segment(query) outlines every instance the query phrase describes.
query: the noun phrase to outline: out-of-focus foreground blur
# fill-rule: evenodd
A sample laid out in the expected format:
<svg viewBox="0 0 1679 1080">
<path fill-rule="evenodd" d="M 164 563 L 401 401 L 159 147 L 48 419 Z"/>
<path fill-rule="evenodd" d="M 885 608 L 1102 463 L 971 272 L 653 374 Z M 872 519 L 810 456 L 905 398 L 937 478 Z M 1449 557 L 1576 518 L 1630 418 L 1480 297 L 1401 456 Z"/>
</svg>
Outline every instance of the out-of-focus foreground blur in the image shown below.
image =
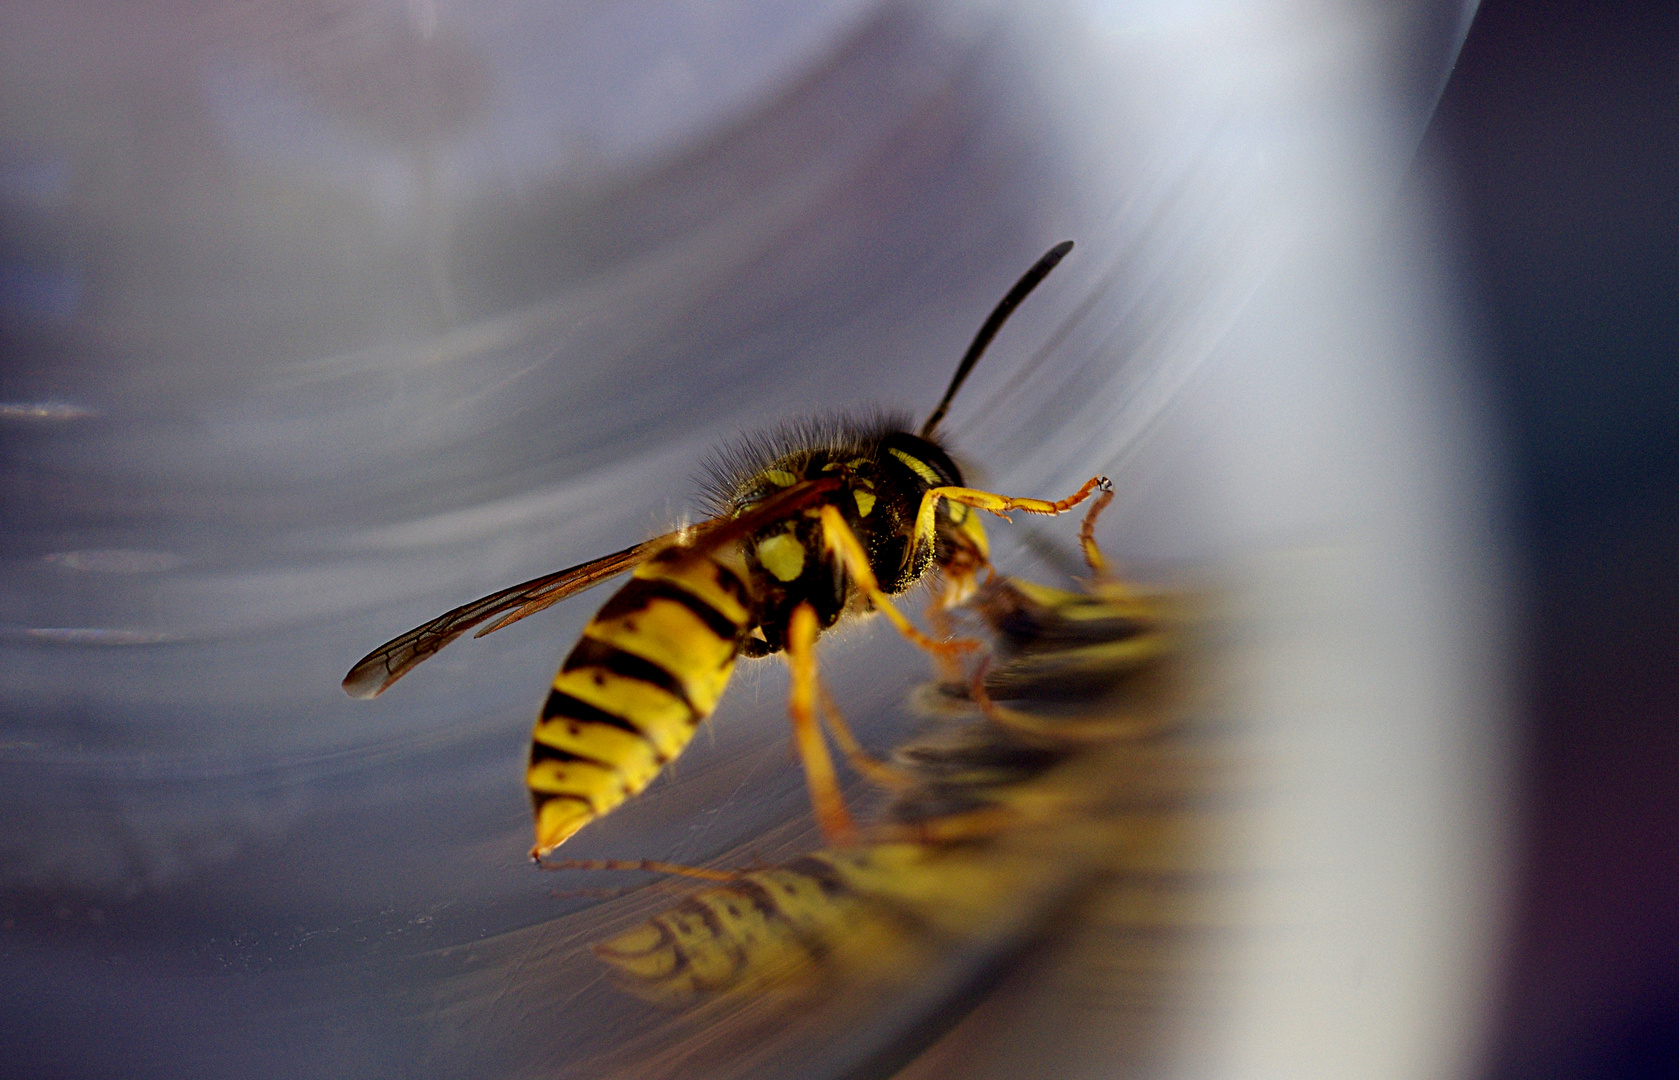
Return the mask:
<svg viewBox="0 0 1679 1080">
<path fill-rule="evenodd" d="M 1119 1075 L 1542 1076 L 1530 995 L 1548 976 L 1521 804 L 1518 676 L 1549 655 L 1516 629 L 1527 525 L 1550 512 L 1523 487 L 1527 430 L 1497 411 L 1515 399 L 1470 348 L 1486 324 L 1466 298 L 1464 244 L 1415 155 L 1474 13 L 1466 0 L 1282 0 L 562 5 L 518 0 L 166 4 L 23 1 L 0 8 L 0 437 L 0 653 L 0 1073 L 24 1076 Z M 848 789 L 862 813 L 935 822 L 952 785 L 1030 812 L 984 839 L 823 853 L 788 745 L 780 661 L 744 667 L 703 735 L 650 791 L 570 840 L 560 855 L 755 868 L 732 886 L 533 870 L 521 760 L 545 685 L 604 591 L 440 655 L 374 703 L 346 699 L 337 680 L 370 647 L 463 601 L 640 540 L 695 515 L 697 461 L 731 436 L 816 412 L 883 406 L 925 416 L 979 321 L 1031 260 L 1062 238 L 1078 247 L 1011 320 L 956 403 L 944 430 L 975 487 L 1052 499 L 1105 472 L 1117 489 L 1096 536 L 1123 576 L 1176 612 L 1171 723 L 1110 724 L 1122 698 L 1037 683 L 1008 704 L 1034 722 L 1068 703 L 1103 739 L 1018 739 L 931 679 L 925 658 L 875 620 L 823 638 L 822 670 L 865 743 L 926 770 L 915 814 L 860 781 Z M 1134 594 L 1080 579 L 1076 519 L 990 524 L 998 570 L 1120 609 Z M 712 902 L 693 940 L 734 966 L 675 1002 L 618 963 Z M 786 909 L 748 935 L 715 917 L 751 877 L 809 891 L 788 963 L 759 964 Z M 1014 642 L 1019 662 L 1061 664 L 1070 651 L 1040 632 Z M 956 783 L 938 769 L 983 758 L 991 772 Z M 967 624 L 1000 636 L 1007 620 L 975 609 Z"/>
</svg>

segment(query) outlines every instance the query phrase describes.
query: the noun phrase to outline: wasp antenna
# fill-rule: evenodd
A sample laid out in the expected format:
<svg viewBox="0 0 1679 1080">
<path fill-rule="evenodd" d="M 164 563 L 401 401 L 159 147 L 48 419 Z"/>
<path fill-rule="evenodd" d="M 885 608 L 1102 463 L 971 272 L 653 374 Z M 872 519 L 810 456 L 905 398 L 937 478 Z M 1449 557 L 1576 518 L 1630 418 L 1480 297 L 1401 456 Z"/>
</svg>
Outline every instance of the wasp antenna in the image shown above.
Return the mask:
<svg viewBox="0 0 1679 1080">
<path fill-rule="evenodd" d="M 942 399 L 923 425 L 920 434 L 922 438 L 930 438 L 945 415 L 952 400 L 986 348 L 1014 309 L 1026 298 L 1075 245 L 1069 240 L 1055 245 L 1038 260 L 1016 283 L 992 311 L 979 330 L 961 361 Z"/>
</svg>

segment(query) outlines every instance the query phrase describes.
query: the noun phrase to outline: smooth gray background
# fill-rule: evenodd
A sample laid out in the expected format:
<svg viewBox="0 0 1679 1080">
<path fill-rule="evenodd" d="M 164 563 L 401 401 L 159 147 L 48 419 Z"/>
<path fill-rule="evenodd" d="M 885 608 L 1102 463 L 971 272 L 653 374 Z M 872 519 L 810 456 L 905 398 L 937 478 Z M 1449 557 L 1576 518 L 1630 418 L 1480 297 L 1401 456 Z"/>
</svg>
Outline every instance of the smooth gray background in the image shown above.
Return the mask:
<svg viewBox="0 0 1679 1080">
<path fill-rule="evenodd" d="M 1429 1075 L 1467 1068 L 1498 924 L 1502 766 L 1499 578 L 1486 455 L 1453 348 L 1454 290 L 1434 250 L 1429 214 L 1398 187 L 1469 18 L 1461 3 L 855 3 L 749 5 L 15 3 L 3 11 L 4 536 L 0 879 L 5 915 L 5 1068 L 21 1075 L 382 1075 L 549 1072 L 647 1020 L 601 987 L 565 999 L 524 969 L 528 934 L 563 941 L 582 908 L 522 862 L 529 822 L 517 770 L 534 703 L 598 596 L 442 655 L 375 704 L 348 701 L 336 681 L 368 647 L 463 600 L 665 530 L 695 509 L 691 477 L 704 450 L 732 433 L 829 407 L 929 408 L 979 319 L 1018 273 L 1054 240 L 1080 246 L 1010 325 L 954 410 L 948 430 L 976 482 L 1014 493 L 1061 494 L 1101 470 L 1120 486 L 1103 541 L 1160 577 L 1215 575 L 1256 614 L 1245 712 L 1287 760 L 1266 856 L 1299 873 L 1313 936 L 1281 967 L 1255 967 L 1230 985 L 1228 1039 L 1195 1053 L 1257 1075 Z M 591 829 L 566 852 L 699 861 L 800 819 L 805 799 L 785 749 L 780 668 L 749 671 L 669 782 Z M 876 626 L 826 644 L 822 659 L 869 738 L 884 745 L 919 723 L 903 702 L 924 665 Z M 999 563 L 1047 575 L 1001 528 Z"/>
</svg>

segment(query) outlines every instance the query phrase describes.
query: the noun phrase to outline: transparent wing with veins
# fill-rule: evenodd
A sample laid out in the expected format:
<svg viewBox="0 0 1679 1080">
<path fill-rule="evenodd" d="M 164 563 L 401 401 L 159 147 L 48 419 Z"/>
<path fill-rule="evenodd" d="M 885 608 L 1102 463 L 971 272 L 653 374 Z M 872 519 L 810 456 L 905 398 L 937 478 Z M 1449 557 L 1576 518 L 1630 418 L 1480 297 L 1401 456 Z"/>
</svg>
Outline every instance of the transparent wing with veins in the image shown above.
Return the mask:
<svg viewBox="0 0 1679 1080">
<path fill-rule="evenodd" d="M 378 696 L 413 668 L 474 627 L 496 616 L 501 616 L 473 636 L 482 637 L 630 570 L 671 546 L 682 545 L 706 551 L 742 537 L 776 519 L 814 503 L 839 487 L 838 480 L 823 479 L 799 483 L 733 518 L 716 518 L 635 545 L 618 552 L 507 588 L 454 609 L 378 647 L 352 667 L 341 684 L 349 696 L 366 699 Z"/>
<path fill-rule="evenodd" d="M 456 608 L 378 647 L 352 667 L 342 682 L 343 690 L 352 697 L 369 698 L 378 696 L 409 671 L 472 628 L 497 615 L 503 616 L 474 636 L 486 635 L 635 567 L 681 534 L 671 533 L 592 561 L 521 583 Z"/>
</svg>

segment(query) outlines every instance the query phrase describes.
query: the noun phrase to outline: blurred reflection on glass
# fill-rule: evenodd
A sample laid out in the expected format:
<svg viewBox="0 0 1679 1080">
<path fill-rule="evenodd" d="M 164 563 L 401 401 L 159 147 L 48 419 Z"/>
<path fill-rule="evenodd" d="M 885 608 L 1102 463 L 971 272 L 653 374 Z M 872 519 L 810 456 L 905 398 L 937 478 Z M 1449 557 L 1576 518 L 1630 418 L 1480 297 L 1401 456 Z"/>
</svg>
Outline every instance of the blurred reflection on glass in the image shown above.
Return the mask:
<svg viewBox="0 0 1679 1080">
<path fill-rule="evenodd" d="M 79 1075 L 551 1075 L 700 1044 L 713 1071 L 833 1076 L 862 1062 L 968 1075 L 1137 1071 L 1345 1076 L 1461 1073 L 1471 1067 L 1502 870 L 1499 585 L 1487 474 L 1427 213 L 1394 192 L 1470 14 L 1461 2 L 875 3 L 558 6 L 540 3 L 81 4 L 26 0 L 1 10 L 0 433 L 4 433 L 0 893 L 6 1059 L 19 1071 Z M 987 490 L 1057 497 L 1100 471 L 1118 488 L 1099 538 L 1125 577 L 1174 584 L 1205 607 L 1191 695 L 1241 750 L 1216 852 L 1240 870 L 1203 922 L 1144 963 L 1126 928 L 1183 914 L 1113 876 L 1127 845 L 1076 838 L 1108 821 L 1011 832 L 978 900 L 1019 903 L 963 956 L 941 953 L 896 991 L 779 1031 L 793 1063 L 748 1037 L 742 1012 L 697 1028 L 618 990 L 590 948 L 672 906 L 667 882 L 605 902 L 530 868 L 520 757 L 543 686 L 593 607 L 572 603 L 481 642 L 456 644 L 375 704 L 344 699 L 337 679 L 370 646 L 466 599 L 662 532 L 696 511 L 690 476 L 706 448 L 738 432 L 829 408 L 928 407 L 988 305 L 1049 242 L 1071 237 L 1079 249 L 1000 336 L 947 423 L 966 475 Z M 745 671 L 673 776 L 570 841 L 566 855 L 726 866 L 789 864 L 817 848 L 800 775 L 787 756 L 781 667 Z M 961 720 L 912 708 L 924 661 L 874 624 L 823 642 L 823 669 L 868 747 L 961 745 Z M 1066 586 L 1071 522 L 993 528 L 995 563 L 1014 581 Z M 1084 747 L 1085 789 L 1123 798 L 1170 768 Z M 993 710 L 1054 711 L 997 669 Z M 1067 878 L 1040 872 L 1041 844 L 1090 860 Z"/>
<path fill-rule="evenodd" d="M 631 1075 L 774 1074 L 819 1055 L 831 1057 L 830 1071 L 871 1070 L 906 1061 L 968 1012 L 1030 944 L 1049 936 L 1071 943 L 1093 932 L 1103 935 L 1086 980 L 1092 989 L 1119 973 L 1118 985 L 1102 988 L 1112 1017 L 1148 1018 L 1124 1026 L 1123 1050 L 1108 1058 L 1114 1068 L 1158 1066 L 1151 1036 L 1163 1018 L 1162 993 L 1179 1006 L 1200 980 L 1186 959 L 1197 939 L 1229 937 L 1236 907 L 1230 892 L 1253 884 L 1231 839 L 1256 806 L 1242 776 L 1235 728 L 1216 719 L 1218 708 L 1188 699 L 1211 682 L 1187 671 L 1198 626 L 1183 598 L 1144 594 L 1112 580 L 1099 580 L 1089 596 L 996 577 L 979 605 L 1003 661 L 989 673 L 928 688 L 926 699 L 941 716 L 937 734 L 900 748 L 892 804 L 856 845 L 812 852 L 779 866 L 730 872 L 688 870 L 723 880 L 593 947 L 625 990 L 682 1017 L 656 1029 L 652 1040 L 629 1039 L 585 1072 Z M 1063 1062 L 1038 1056 L 1008 1068 L 1059 1068 Z"/>
</svg>

